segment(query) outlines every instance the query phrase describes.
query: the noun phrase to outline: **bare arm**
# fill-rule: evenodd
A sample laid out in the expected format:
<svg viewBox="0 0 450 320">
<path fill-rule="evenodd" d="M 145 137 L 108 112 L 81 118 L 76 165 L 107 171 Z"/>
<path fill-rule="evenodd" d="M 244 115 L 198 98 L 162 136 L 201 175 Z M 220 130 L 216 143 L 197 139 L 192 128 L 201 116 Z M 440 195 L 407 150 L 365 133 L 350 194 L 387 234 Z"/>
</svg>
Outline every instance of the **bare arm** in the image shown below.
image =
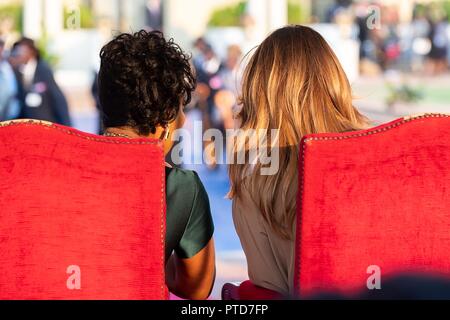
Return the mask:
<svg viewBox="0 0 450 320">
<path fill-rule="evenodd" d="M 212 290 L 215 279 L 215 252 L 213 239 L 211 239 L 209 243 L 197 254 L 193 257 L 188 259 L 182 259 L 173 254 L 167 263 L 166 268 L 166 283 L 170 291 L 181 298 L 193 300 L 204 300 L 208 298 Z"/>
</svg>

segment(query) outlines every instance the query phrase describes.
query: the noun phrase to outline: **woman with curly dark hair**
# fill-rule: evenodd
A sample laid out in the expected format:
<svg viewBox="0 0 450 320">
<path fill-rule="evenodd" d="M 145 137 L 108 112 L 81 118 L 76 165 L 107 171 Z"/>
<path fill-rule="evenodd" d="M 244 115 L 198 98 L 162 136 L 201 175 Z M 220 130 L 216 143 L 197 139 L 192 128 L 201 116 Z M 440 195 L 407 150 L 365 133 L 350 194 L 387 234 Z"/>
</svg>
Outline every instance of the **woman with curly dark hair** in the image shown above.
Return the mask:
<svg viewBox="0 0 450 320">
<path fill-rule="evenodd" d="M 165 152 L 169 151 L 173 145 L 167 136 L 182 125 L 185 119 L 183 109 L 190 101 L 192 92 L 195 88 L 195 79 L 189 62 L 189 58 L 173 40 L 166 41 L 161 32 L 151 32 L 141 31 L 134 34 L 121 34 L 104 46 L 100 53 L 101 65 L 98 78 L 99 96 L 105 135 L 126 138 L 139 138 L 146 137 L 164 140 Z M 215 251 L 212 237 L 214 228 L 207 194 L 198 176 L 195 172 L 174 168 L 166 166 L 166 199 L 167 205 L 166 226 L 166 282 L 171 292 L 183 298 L 192 299 L 206 299 L 210 294 L 215 278 Z"/>
</svg>

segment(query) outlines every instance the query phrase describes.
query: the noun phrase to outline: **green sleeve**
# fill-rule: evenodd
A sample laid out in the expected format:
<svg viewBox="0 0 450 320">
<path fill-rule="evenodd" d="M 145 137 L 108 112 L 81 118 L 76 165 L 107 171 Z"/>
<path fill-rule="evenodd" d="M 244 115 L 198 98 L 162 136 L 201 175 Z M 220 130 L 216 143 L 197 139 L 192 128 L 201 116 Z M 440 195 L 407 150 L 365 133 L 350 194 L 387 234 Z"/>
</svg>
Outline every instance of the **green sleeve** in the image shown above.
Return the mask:
<svg viewBox="0 0 450 320">
<path fill-rule="evenodd" d="M 175 251 L 179 258 L 185 259 L 192 258 L 202 250 L 209 242 L 212 238 L 214 231 L 214 227 L 210 207 L 209 199 L 205 189 L 196 172 L 194 175 L 194 195 L 188 223 L 178 246 Z"/>
</svg>

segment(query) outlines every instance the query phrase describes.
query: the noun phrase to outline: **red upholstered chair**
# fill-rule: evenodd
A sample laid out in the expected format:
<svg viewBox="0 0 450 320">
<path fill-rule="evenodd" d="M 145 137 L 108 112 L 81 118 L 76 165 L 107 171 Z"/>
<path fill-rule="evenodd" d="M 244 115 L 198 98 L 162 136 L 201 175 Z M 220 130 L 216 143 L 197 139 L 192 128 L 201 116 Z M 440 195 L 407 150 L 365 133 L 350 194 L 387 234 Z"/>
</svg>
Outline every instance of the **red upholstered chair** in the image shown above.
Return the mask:
<svg viewBox="0 0 450 320">
<path fill-rule="evenodd" d="M 281 294 L 271 290 L 256 286 L 250 281 L 245 281 L 241 283 L 227 283 L 223 286 L 222 291 L 222 300 L 248 301 L 249 300 L 281 300 L 285 297 Z"/>
<path fill-rule="evenodd" d="M 322 292 L 335 292 L 348 295 L 367 290 L 367 281 L 374 269 L 381 271 L 381 280 L 404 273 L 428 273 L 449 276 L 450 270 L 450 115 L 424 115 L 400 119 L 369 130 L 339 134 L 320 134 L 307 136 L 302 140 L 299 168 L 299 190 L 297 204 L 296 270 L 295 285 L 299 297 L 307 298 Z M 228 287 L 225 298 L 239 299 L 239 291 Z M 255 295 L 259 294 L 259 289 L 253 289 Z M 251 299 L 247 291 L 245 298 Z"/>
<path fill-rule="evenodd" d="M 130 140 L 119 138 L 108 138 L 87 134 L 58 125 L 36 121 L 0 123 L 0 299 L 166 299 L 168 295 L 164 278 L 165 198 L 164 156 L 162 146 L 158 141 L 147 139 Z"/>
</svg>

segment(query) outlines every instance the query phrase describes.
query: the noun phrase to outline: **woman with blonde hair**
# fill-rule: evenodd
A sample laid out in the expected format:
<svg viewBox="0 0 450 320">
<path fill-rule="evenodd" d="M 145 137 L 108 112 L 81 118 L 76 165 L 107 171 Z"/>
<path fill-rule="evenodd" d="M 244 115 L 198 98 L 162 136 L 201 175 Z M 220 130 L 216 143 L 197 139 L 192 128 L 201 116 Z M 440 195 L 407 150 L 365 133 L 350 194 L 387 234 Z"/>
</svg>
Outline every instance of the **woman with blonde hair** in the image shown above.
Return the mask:
<svg viewBox="0 0 450 320">
<path fill-rule="evenodd" d="M 271 141 L 266 148 L 276 147 L 278 152 L 271 152 L 279 155 L 279 169 L 275 175 L 263 175 L 261 170 L 264 166 L 261 161 L 244 164 L 231 164 L 229 170 L 231 185 L 230 197 L 233 201 L 233 220 L 247 259 L 250 280 L 256 285 L 288 295 L 293 292 L 293 278 L 295 254 L 294 249 L 299 146 L 303 136 L 308 134 L 330 132 L 342 132 L 362 129 L 368 127 L 368 120 L 355 109 L 352 103 L 352 93 L 350 84 L 340 63 L 330 47 L 319 33 L 308 27 L 302 26 L 288 26 L 275 31 L 254 52 L 244 72 L 242 94 L 240 100 L 242 108 L 238 116 L 242 131 L 258 129 L 266 131 Z M 249 154 L 248 144 L 236 143 L 234 152 Z M 276 137 L 270 135 L 272 129 L 278 129 Z"/>
</svg>

